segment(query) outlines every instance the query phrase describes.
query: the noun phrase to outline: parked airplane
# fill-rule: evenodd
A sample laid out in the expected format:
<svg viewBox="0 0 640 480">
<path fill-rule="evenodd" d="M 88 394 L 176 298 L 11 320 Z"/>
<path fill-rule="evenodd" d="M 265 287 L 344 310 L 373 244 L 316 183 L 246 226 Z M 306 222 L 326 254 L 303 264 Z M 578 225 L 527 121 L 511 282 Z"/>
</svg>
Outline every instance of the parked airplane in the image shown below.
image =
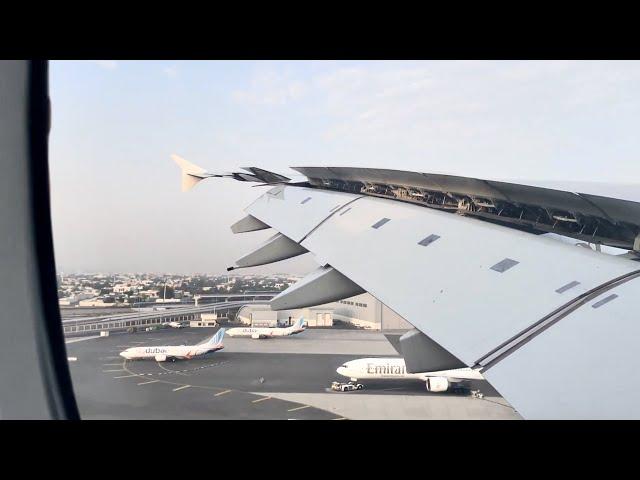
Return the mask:
<svg viewBox="0 0 640 480">
<path fill-rule="evenodd" d="M 119 354 L 127 360 L 150 359 L 154 359 L 159 362 L 166 361 L 173 361 L 177 359 L 190 359 L 197 356 L 201 356 L 224 348 L 223 339 L 226 330 L 222 327 L 217 333 L 208 340 L 195 345 L 165 346 L 146 346 L 128 348 Z"/>
<path fill-rule="evenodd" d="M 342 365 L 336 370 L 338 374 L 349 378 L 353 381 L 372 379 L 408 379 L 425 381 L 427 390 L 431 392 L 445 392 L 454 384 L 469 380 L 483 380 L 482 375 L 477 371 L 470 368 L 462 368 L 450 370 L 416 373 L 407 373 L 404 358 L 363 358 L 350 361 Z"/>
<path fill-rule="evenodd" d="M 298 334 L 304 331 L 306 327 L 304 318 L 300 317 L 293 326 L 282 328 L 266 328 L 240 327 L 232 328 L 227 331 L 227 335 L 230 337 L 250 337 L 254 339 L 261 339 L 282 336 L 288 336 Z"/>
</svg>

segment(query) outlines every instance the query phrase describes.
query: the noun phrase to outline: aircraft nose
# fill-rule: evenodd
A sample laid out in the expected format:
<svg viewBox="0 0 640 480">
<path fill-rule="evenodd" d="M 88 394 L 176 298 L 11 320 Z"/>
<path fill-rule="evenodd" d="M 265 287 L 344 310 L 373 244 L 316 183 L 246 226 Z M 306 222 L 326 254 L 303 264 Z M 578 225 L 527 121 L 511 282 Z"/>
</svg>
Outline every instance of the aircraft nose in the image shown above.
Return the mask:
<svg viewBox="0 0 640 480">
<path fill-rule="evenodd" d="M 126 352 L 124 351 L 122 352 L 120 352 L 119 355 L 124 358 L 127 358 Z"/>
</svg>

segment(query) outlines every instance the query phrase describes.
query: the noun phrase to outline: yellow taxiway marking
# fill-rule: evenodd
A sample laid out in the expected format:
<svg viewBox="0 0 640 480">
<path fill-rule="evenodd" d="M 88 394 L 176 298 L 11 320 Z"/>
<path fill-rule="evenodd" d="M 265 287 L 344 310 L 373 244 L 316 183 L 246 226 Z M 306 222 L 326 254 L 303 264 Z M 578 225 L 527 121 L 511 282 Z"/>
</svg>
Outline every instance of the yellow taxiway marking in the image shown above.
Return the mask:
<svg viewBox="0 0 640 480">
<path fill-rule="evenodd" d="M 103 364 L 103 366 L 122 366 L 122 364 L 120 363 L 111 363 L 107 364 Z"/>
<path fill-rule="evenodd" d="M 174 392 L 185 389 L 191 387 L 191 385 L 183 385 L 183 386 L 173 389 Z"/>
<path fill-rule="evenodd" d="M 252 403 L 257 403 L 267 400 L 271 399 L 273 397 L 265 397 L 255 400 L 253 400 Z"/>
<path fill-rule="evenodd" d="M 138 376 L 140 375 L 132 374 L 134 375 L 129 375 L 113 377 L 114 379 L 127 378 Z"/>
<path fill-rule="evenodd" d="M 152 380 L 150 381 L 143 382 L 136 384 L 139 385 L 143 385 L 147 384 L 156 383 L 160 381 L 158 380 Z"/>
<path fill-rule="evenodd" d="M 310 408 L 310 406 L 309 405 L 305 405 L 303 406 L 290 409 L 286 410 L 289 412 L 297 411 L 300 410 L 308 408 Z"/>
<path fill-rule="evenodd" d="M 214 396 L 219 396 L 232 392 L 232 390 L 230 389 L 226 390 L 225 390 L 221 392 L 215 394 Z"/>
<path fill-rule="evenodd" d="M 103 370 L 103 373 L 116 372 L 126 371 L 123 369 L 114 369 L 112 370 Z"/>
</svg>

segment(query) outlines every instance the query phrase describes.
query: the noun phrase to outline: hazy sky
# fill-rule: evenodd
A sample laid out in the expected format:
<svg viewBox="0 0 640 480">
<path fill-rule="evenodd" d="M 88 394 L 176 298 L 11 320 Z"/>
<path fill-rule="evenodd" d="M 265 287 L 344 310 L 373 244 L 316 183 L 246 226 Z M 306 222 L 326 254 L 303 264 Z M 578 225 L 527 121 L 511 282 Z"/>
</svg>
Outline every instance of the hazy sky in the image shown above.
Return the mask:
<svg viewBox="0 0 640 480">
<path fill-rule="evenodd" d="M 256 166 L 288 174 L 288 166 L 325 165 L 382 167 L 512 180 L 585 181 L 640 184 L 640 62 L 486 62 L 397 62 L 311 62 L 53 61 L 50 66 L 50 90 L 53 106 L 50 154 L 54 238 L 58 268 L 66 271 L 140 271 L 190 273 L 219 273 L 272 234 L 270 230 L 234 236 L 228 226 L 245 215 L 242 210 L 265 190 L 227 179 L 208 179 L 187 193 L 181 193 L 179 169 L 169 158 L 172 152 L 210 170 L 233 170 L 243 166 Z M 311 254 L 275 265 L 244 271 L 305 273 L 315 266 Z"/>
</svg>

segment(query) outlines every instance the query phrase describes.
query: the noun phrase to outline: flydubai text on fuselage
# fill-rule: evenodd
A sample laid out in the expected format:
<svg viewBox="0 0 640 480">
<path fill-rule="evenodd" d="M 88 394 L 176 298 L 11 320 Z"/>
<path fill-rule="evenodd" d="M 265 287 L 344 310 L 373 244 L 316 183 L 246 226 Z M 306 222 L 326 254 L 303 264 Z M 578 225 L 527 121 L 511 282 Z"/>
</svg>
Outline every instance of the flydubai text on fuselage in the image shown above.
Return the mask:
<svg viewBox="0 0 640 480">
<path fill-rule="evenodd" d="M 293 326 L 284 328 L 260 328 L 242 327 L 232 328 L 227 331 L 227 335 L 230 337 L 250 337 L 254 339 L 270 338 L 280 336 L 286 336 L 298 334 L 305 330 L 305 323 L 304 318 L 300 318 Z"/>
<path fill-rule="evenodd" d="M 195 345 L 165 346 L 146 346 L 128 348 L 119 354 L 127 360 L 148 359 L 154 359 L 157 361 L 163 361 L 179 359 L 189 359 L 219 350 L 224 348 L 223 341 L 225 329 L 221 329 L 212 337 L 208 341 Z"/>
<path fill-rule="evenodd" d="M 483 378 L 481 374 L 475 370 L 468 368 L 427 372 L 413 373 L 407 373 L 404 358 L 363 358 L 347 362 L 341 366 L 336 370 L 338 374 L 349 378 L 354 381 L 373 379 L 409 379 L 425 381 L 428 390 L 433 391 L 446 391 L 452 383 L 456 383 L 465 380 L 482 380 Z"/>
</svg>

